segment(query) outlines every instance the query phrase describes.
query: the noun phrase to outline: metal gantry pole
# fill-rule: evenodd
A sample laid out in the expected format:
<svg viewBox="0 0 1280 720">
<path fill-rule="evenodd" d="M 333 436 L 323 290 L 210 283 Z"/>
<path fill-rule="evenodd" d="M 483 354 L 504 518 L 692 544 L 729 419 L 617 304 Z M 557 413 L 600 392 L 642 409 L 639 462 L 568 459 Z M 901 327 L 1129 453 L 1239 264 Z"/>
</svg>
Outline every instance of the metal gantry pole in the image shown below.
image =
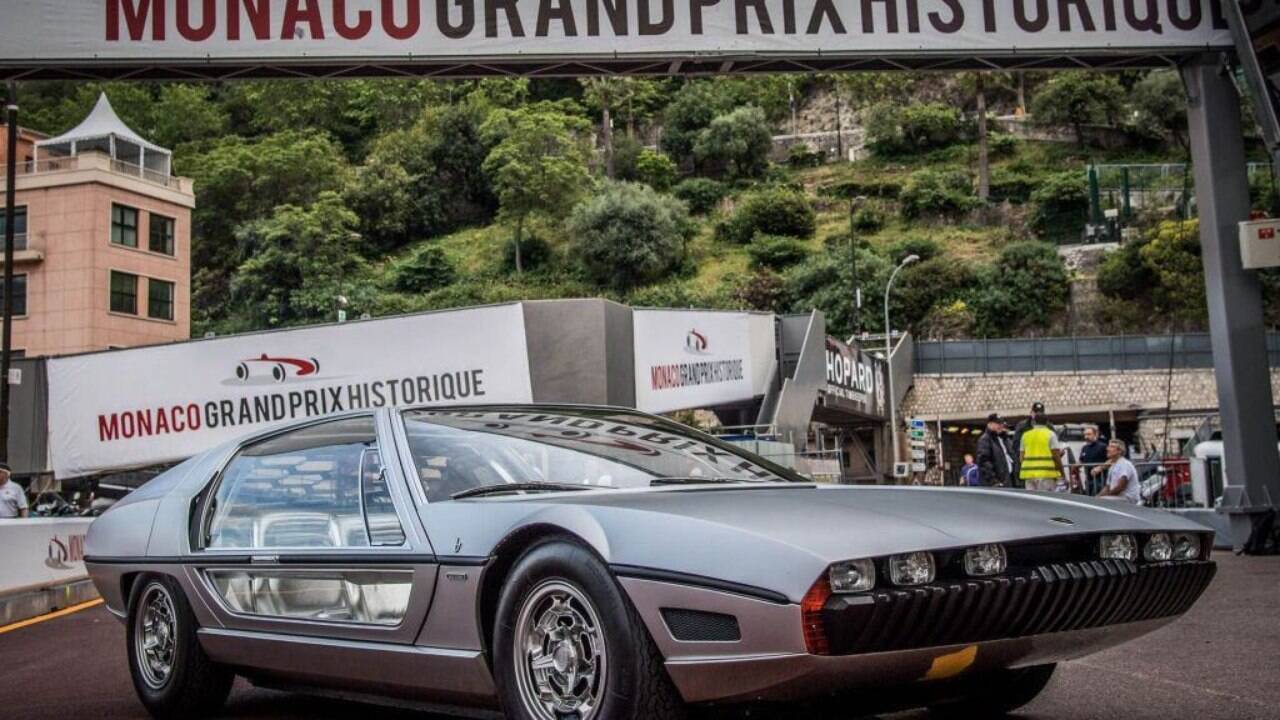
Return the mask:
<svg viewBox="0 0 1280 720">
<path fill-rule="evenodd" d="M 9 457 L 10 386 L 9 381 L 11 361 L 13 291 L 13 270 L 15 237 L 16 169 L 17 140 L 18 130 L 17 121 L 18 109 L 15 82 L 9 81 L 6 108 L 7 120 L 7 139 L 4 243 L 3 304 L 3 329 L 0 344 L 0 460 L 7 462 Z"/>
<path fill-rule="evenodd" d="M 1239 550 L 1251 537 L 1255 518 L 1276 508 L 1280 500 L 1280 470 L 1274 404 L 1268 364 L 1261 287 L 1257 274 L 1243 269 L 1239 248 L 1238 223 L 1249 218 L 1250 200 L 1237 90 L 1220 56 L 1208 53 L 1193 59 L 1180 70 L 1187 88 L 1189 129 L 1214 366 L 1222 425 L 1226 477 L 1221 510 L 1230 516 L 1234 544 Z"/>
<path fill-rule="evenodd" d="M 909 264 L 919 260 L 918 256 L 913 254 L 904 258 L 891 274 L 886 286 L 884 298 L 884 309 L 885 355 L 888 378 L 888 403 L 890 418 L 889 430 L 891 439 L 891 472 L 893 479 L 897 480 L 896 469 L 899 455 L 896 412 L 896 399 L 893 380 L 894 376 L 892 361 L 892 346 L 889 303 L 892 286 L 899 272 Z"/>
</svg>

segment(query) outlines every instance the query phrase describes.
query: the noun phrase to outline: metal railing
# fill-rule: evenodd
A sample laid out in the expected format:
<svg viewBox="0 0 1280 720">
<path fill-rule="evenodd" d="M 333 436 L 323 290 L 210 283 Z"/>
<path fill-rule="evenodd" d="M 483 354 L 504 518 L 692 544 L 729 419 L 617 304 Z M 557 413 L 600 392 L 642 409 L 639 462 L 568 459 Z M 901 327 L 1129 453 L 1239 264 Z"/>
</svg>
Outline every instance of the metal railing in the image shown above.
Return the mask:
<svg viewBox="0 0 1280 720">
<path fill-rule="evenodd" d="M 1193 483 L 1192 459 L 1177 457 L 1167 457 L 1162 459 L 1131 460 L 1137 472 L 1139 494 L 1142 506 L 1164 508 L 1203 508 L 1212 504 L 1213 489 L 1208 489 L 1204 497 L 1197 498 Z M 1064 477 L 1058 479 L 1051 491 L 1060 493 L 1093 496 L 1098 497 L 1108 481 L 1107 477 L 1110 466 L 1106 463 L 1064 463 Z M 1116 496 L 1115 502 L 1132 502 Z"/>
<path fill-rule="evenodd" d="M 175 189 L 180 189 L 180 179 L 170 174 L 154 170 L 120 160 L 110 161 L 110 172 L 136 177 L 152 183 Z M 78 156 L 67 156 L 16 163 L 16 175 L 26 176 L 81 169 Z"/>
<path fill-rule="evenodd" d="M 1188 333 L 1172 335 L 1107 336 L 936 341 L 916 341 L 914 369 L 917 375 L 980 374 L 1058 372 L 1071 373 L 1136 370 L 1201 369 L 1213 368 L 1212 344 L 1208 333 Z M 1280 367 L 1280 334 L 1268 334 L 1266 341 L 1270 367 Z"/>
</svg>

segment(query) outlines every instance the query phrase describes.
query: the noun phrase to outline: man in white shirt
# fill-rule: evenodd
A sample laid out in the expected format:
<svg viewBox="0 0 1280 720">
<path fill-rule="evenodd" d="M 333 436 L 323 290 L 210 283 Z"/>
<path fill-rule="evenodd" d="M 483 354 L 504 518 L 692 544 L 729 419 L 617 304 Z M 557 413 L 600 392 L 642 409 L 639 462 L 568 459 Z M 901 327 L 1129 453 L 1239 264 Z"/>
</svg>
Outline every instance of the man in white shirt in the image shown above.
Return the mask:
<svg viewBox="0 0 1280 720">
<path fill-rule="evenodd" d="M 0 462 L 0 519 L 15 518 L 24 518 L 28 516 L 28 505 L 24 489 L 15 482 L 10 480 L 10 468 L 6 463 Z"/>
<path fill-rule="evenodd" d="M 1096 497 L 1116 499 L 1139 505 L 1141 504 L 1140 482 L 1136 468 L 1125 456 L 1128 448 L 1122 440 L 1114 439 L 1107 444 L 1107 457 L 1109 464 L 1107 483 Z"/>
</svg>

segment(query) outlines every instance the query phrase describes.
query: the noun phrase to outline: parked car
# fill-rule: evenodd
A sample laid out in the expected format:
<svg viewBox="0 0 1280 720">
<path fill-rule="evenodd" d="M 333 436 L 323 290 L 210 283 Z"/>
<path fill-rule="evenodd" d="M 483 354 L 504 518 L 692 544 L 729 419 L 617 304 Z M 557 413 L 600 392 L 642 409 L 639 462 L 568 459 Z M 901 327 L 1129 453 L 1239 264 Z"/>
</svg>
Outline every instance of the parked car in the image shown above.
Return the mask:
<svg viewBox="0 0 1280 720">
<path fill-rule="evenodd" d="M 1192 605 L 1214 576 L 1211 532 L 1174 515 L 1102 501 L 1014 490 L 818 485 L 760 457 L 663 418 L 611 407 L 489 406 L 366 412 L 304 422 L 219 447 L 182 463 L 118 502 L 89 528 L 86 564 L 109 610 L 126 623 L 129 668 L 142 703 L 157 717 L 190 717 L 218 710 L 236 674 L 269 687 L 394 697 L 427 705 L 501 710 L 513 720 L 660 720 L 679 717 L 689 704 L 881 696 L 976 717 L 1007 711 L 1036 697 L 1060 662 L 1114 646 L 1170 623 Z"/>
</svg>

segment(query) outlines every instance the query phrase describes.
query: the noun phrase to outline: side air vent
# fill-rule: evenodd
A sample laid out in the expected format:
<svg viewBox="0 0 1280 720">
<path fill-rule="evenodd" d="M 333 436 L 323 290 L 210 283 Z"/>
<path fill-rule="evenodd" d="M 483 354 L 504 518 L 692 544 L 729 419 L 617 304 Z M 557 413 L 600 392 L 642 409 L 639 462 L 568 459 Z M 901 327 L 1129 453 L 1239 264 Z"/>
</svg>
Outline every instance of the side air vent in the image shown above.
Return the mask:
<svg viewBox="0 0 1280 720">
<path fill-rule="evenodd" d="M 661 613 L 672 636 L 678 641 L 691 642 L 736 642 L 741 640 L 741 631 L 736 617 L 727 614 L 672 608 L 662 608 Z"/>
</svg>

